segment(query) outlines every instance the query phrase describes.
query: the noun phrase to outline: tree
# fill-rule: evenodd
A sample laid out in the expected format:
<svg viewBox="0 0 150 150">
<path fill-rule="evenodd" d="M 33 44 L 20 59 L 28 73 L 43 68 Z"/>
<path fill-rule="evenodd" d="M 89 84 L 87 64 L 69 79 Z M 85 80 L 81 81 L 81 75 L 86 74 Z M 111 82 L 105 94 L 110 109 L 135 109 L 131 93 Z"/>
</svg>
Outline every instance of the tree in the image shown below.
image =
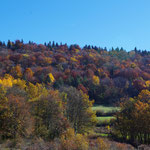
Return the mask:
<svg viewBox="0 0 150 150">
<path fill-rule="evenodd" d="M 37 100 L 40 96 L 44 94 L 45 95 L 46 95 L 48 91 L 47 90 L 42 84 L 36 83 L 36 85 L 33 84 L 29 82 L 28 86 L 26 88 L 27 96 L 29 101 L 33 101 Z"/>
<path fill-rule="evenodd" d="M 88 150 L 89 146 L 89 143 L 87 138 L 81 134 L 75 134 L 74 129 L 70 128 L 68 129 L 63 133 L 61 137 L 61 142 L 60 140 L 61 144 L 61 148 L 64 150 Z"/>
<path fill-rule="evenodd" d="M 99 85 L 100 82 L 99 77 L 94 75 L 92 78 L 93 84 L 95 85 Z"/>
<path fill-rule="evenodd" d="M 2 41 L 0 41 L 0 46 L 2 46 Z"/>
<path fill-rule="evenodd" d="M 72 128 L 74 128 L 75 132 L 78 133 L 83 133 L 88 132 L 93 128 L 96 123 L 97 122 L 95 113 L 93 112 L 91 108 L 93 103 L 93 101 L 89 101 L 89 97 L 81 91 L 79 91 L 75 88 L 71 87 L 67 88 L 65 87 L 59 90 L 62 92 L 63 103 L 64 101 L 66 109 L 65 111 L 65 115 L 70 123 L 71 123 Z"/>
<path fill-rule="evenodd" d="M 138 143 L 142 144 L 149 144 L 150 142 L 150 126 L 149 128 L 150 122 L 150 98 L 148 101 L 147 99 L 149 95 L 150 91 L 149 93 L 146 89 L 144 92 L 144 90 L 137 96 L 139 97 L 131 98 L 121 103 L 121 111 L 117 113 L 116 118 L 115 125 L 114 123 L 115 132 L 118 137 L 122 137 L 125 141 L 129 140 L 132 144 Z"/>
<path fill-rule="evenodd" d="M 15 138 L 18 136 L 27 136 L 31 134 L 32 132 L 33 125 L 33 121 L 29 112 L 29 106 L 24 99 L 24 98 L 12 95 L 8 95 L 7 97 L 1 97 L 3 100 L 3 102 L 1 99 L 0 106 L 0 134 L 3 139 L 10 138 Z M 5 99 L 5 102 L 4 100 Z"/>
<path fill-rule="evenodd" d="M 64 130 L 69 126 L 67 119 L 63 116 L 63 111 L 64 113 L 63 106 L 61 100 L 59 96 L 59 93 L 60 92 L 51 90 L 48 95 L 43 95 L 37 100 L 32 103 L 33 109 L 33 114 L 35 117 L 35 134 L 38 136 L 42 137 L 46 139 L 54 139 L 55 137 L 59 137 Z"/>
<path fill-rule="evenodd" d="M 142 90 L 139 94 L 137 98 L 139 100 L 143 102 L 148 103 L 150 104 L 150 91 L 148 90 Z"/>
<path fill-rule="evenodd" d="M 53 83 L 55 80 L 54 75 L 53 77 L 52 73 L 50 73 L 47 75 L 46 82 L 49 83 Z"/>
<path fill-rule="evenodd" d="M 33 77 L 33 73 L 31 69 L 32 68 L 27 68 L 24 73 L 24 77 L 26 81 L 32 81 Z"/>
<path fill-rule="evenodd" d="M 5 74 L 5 77 L 1 79 L 0 80 L 0 85 L 1 85 L 5 87 L 12 87 L 13 85 L 13 77 L 10 75 L 9 74 Z"/>
<path fill-rule="evenodd" d="M 12 46 L 12 41 L 11 43 L 9 39 L 7 43 L 7 48 L 11 48 Z"/>
<path fill-rule="evenodd" d="M 20 65 L 16 65 L 18 66 L 12 67 L 11 72 L 12 76 L 15 78 L 21 78 L 22 76 L 22 69 Z"/>
</svg>

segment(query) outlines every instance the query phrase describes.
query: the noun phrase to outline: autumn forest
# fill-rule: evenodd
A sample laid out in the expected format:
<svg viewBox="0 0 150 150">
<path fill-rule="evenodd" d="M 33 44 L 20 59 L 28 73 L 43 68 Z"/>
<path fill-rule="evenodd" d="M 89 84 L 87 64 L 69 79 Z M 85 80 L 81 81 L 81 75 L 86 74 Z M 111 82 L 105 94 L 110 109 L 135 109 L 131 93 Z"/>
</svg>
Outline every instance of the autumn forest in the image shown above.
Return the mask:
<svg viewBox="0 0 150 150">
<path fill-rule="evenodd" d="M 137 148 L 140 144 L 150 145 L 150 51 L 140 50 L 135 47 L 132 51 L 127 51 L 122 48 L 113 48 L 109 49 L 90 45 L 86 45 L 81 48 L 78 44 L 70 45 L 54 42 L 50 42 L 42 44 L 37 44 L 31 41 L 26 44 L 23 40 L 9 41 L 7 42 L 0 42 L 0 144 L 1 148 L 8 147 L 29 150 L 36 150 L 40 149 L 49 150 L 112 150 L 126 149 L 130 145 L 130 149 Z"/>
</svg>

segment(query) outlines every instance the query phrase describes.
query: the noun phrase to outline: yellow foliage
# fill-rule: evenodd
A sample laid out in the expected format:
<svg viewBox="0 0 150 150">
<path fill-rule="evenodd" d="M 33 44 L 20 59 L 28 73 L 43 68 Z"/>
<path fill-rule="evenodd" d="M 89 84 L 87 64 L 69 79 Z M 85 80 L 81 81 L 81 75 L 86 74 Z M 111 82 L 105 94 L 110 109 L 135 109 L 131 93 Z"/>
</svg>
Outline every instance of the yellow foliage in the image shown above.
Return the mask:
<svg viewBox="0 0 150 150">
<path fill-rule="evenodd" d="M 148 87 L 149 89 L 150 85 L 150 80 L 149 80 L 145 82 L 147 88 Z"/>
<path fill-rule="evenodd" d="M 24 57 L 29 57 L 29 55 L 27 54 L 23 54 Z"/>
<path fill-rule="evenodd" d="M 0 78 L 0 85 L 3 85 L 3 82 Z"/>
<path fill-rule="evenodd" d="M 13 85 L 13 77 L 7 74 L 6 74 L 4 78 L 2 79 L 0 79 L 0 84 L 5 87 L 12 87 Z"/>
<path fill-rule="evenodd" d="M 141 102 L 142 101 L 146 102 L 150 101 L 150 91 L 148 90 L 143 90 L 139 93 L 138 98 Z"/>
<path fill-rule="evenodd" d="M 109 125 L 107 127 L 108 132 L 109 130 L 110 132 L 110 128 L 111 129 Z"/>
<path fill-rule="evenodd" d="M 74 129 L 70 128 L 61 136 L 61 141 L 62 149 L 67 150 L 88 150 L 89 146 L 89 144 L 87 138 L 81 134 L 75 134 Z"/>
<path fill-rule="evenodd" d="M 79 51 L 79 49 L 75 49 L 75 53 L 78 53 Z"/>
<path fill-rule="evenodd" d="M 23 89 L 26 88 L 26 82 L 24 80 L 18 79 L 14 79 L 11 75 L 7 74 L 6 74 L 4 78 L 0 79 L 0 83 L 3 87 L 8 88 L 14 86 L 12 85 L 16 85 Z"/>
<path fill-rule="evenodd" d="M 92 110 L 93 103 L 94 105 L 94 100 L 90 101 L 89 98 L 89 96 L 88 95 L 84 93 L 80 90 L 83 100 L 83 101 L 86 105 L 87 108 L 86 113 L 89 119 L 89 123 L 91 123 L 91 126 L 95 124 L 96 126 L 97 123 L 96 114 L 97 113 Z M 87 127 L 88 128 L 83 130 L 87 131 L 86 130 L 89 132 L 90 132 L 92 128 L 91 129 Z"/>
<path fill-rule="evenodd" d="M 77 134 L 75 138 L 75 144 L 77 145 L 77 149 L 80 150 L 88 150 L 89 144 L 87 138 L 86 140 L 86 136 L 85 138 L 82 134 Z"/>
<path fill-rule="evenodd" d="M 99 150 L 108 150 L 109 148 L 108 142 L 107 144 L 102 138 L 98 138 L 96 141 L 98 149 Z"/>
<path fill-rule="evenodd" d="M 13 81 L 13 85 L 16 85 L 23 89 L 27 88 L 26 87 L 26 83 L 25 80 L 18 79 L 14 79 Z"/>
<path fill-rule="evenodd" d="M 94 104 L 94 100 L 89 100 L 89 96 L 81 90 L 80 91 L 80 92 L 82 96 L 83 101 L 87 104 L 88 104 L 88 107 L 92 108 L 93 104 Z"/>
<path fill-rule="evenodd" d="M 28 94 L 30 99 L 32 99 L 38 96 L 38 90 L 36 86 L 34 84 L 30 83 L 29 84 L 26 90 Z"/>
<path fill-rule="evenodd" d="M 98 69 L 99 74 L 101 74 L 103 71 L 103 69 L 99 68 Z"/>
<path fill-rule="evenodd" d="M 78 61 L 76 58 L 72 57 L 71 56 L 70 60 L 76 62 Z"/>
<path fill-rule="evenodd" d="M 30 82 L 26 89 L 27 92 L 29 97 L 29 101 L 34 101 L 38 98 L 43 94 L 43 95 L 47 95 L 47 91 L 42 85 L 38 83 L 35 85 L 31 83 Z"/>
<path fill-rule="evenodd" d="M 5 74 L 4 78 L 7 79 L 9 78 L 12 79 L 14 78 L 9 74 Z"/>
<path fill-rule="evenodd" d="M 93 53 L 89 53 L 89 56 L 93 58 L 94 56 L 95 58 L 95 54 Z"/>
<path fill-rule="evenodd" d="M 99 85 L 100 82 L 99 77 L 94 75 L 92 79 L 93 79 L 93 84 L 98 85 Z"/>
<path fill-rule="evenodd" d="M 74 134 L 74 129 L 70 128 L 68 129 L 67 130 L 61 137 L 61 139 L 64 143 L 65 141 L 65 139 L 69 139 L 73 138 Z"/>
<path fill-rule="evenodd" d="M 5 77 L 2 81 L 2 85 L 5 87 L 12 87 L 13 83 L 12 84 L 12 79 L 11 78 L 5 79 Z"/>
<path fill-rule="evenodd" d="M 134 64 L 133 62 L 130 66 L 131 68 L 135 68 L 136 66 L 135 62 Z"/>
<path fill-rule="evenodd" d="M 46 57 L 45 59 L 46 63 L 51 64 L 52 63 L 52 59 L 50 57 Z"/>
<path fill-rule="evenodd" d="M 14 67 L 12 67 L 11 72 L 12 75 L 16 78 L 21 78 L 22 76 L 22 74 L 21 67 L 18 65 Z"/>
<path fill-rule="evenodd" d="M 49 73 L 49 75 L 48 75 L 52 83 L 56 80 L 55 79 L 53 75 L 51 74 L 53 73 Z"/>
<path fill-rule="evenodd" d="M 144 136 L 148 133 L 150 133 L 149 127 L 150 121 L 150 103 L 149 105 L 150 99 L 150 91 L 146 90 L 142 90 L 138 96 L 138 97 L 131 98 L 121 104 L 121 111 L 116 114 L 117 121 L 116 121 L 114 126 L 116 131 L 116 135 L 124 137 L 124 138 L 129 140 L 133 140 L 133 142 L 136 138 L 138 142 L 141 142 L 141 138 L 143 138 L 143 142 L 147 140 L 147 136 Z M 143 127 L 144 125 L 144 129 Z"/>
<path fill-rule="evenodd" d="M 78 54 L 77 56 L 76 54 L 76 58 L 80 59 L 84 57 L 83 56 Z"/>
</svg>

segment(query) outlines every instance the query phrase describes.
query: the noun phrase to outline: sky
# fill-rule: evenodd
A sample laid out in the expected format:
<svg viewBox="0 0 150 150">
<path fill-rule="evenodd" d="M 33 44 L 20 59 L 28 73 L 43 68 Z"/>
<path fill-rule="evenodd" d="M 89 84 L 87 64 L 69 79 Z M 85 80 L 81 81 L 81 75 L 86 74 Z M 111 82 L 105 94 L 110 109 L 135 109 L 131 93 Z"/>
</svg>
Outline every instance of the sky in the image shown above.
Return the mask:
<svg viewBox="0 0 150 150">
<path fill-rule="evenodd" d="M 1 0 L 0 7 L 0 40 L 3 41 L 22 39 L 26 42 L 30 40 L 40 44 L 41 43 L 52 41 L 60 42 L 69 44 L 79 44 L 82 48 L 85 44 L 90 45 L 94 45 L 102 47 L 106 47 L 109 49 L 112 47 L 122 47 L 128 51 L 132 50 L 136 47 L 143 50 L 150 50 L 150 0 Z"/>
</svg>

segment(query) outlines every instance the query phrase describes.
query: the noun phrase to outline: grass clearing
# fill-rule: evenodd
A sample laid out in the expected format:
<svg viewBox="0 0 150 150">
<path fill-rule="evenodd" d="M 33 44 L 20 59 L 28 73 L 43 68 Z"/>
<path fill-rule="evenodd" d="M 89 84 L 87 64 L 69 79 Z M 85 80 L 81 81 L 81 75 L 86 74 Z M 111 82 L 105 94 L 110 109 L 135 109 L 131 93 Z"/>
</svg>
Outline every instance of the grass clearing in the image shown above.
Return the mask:
<svg viewBox="0 0 150 150">
<path fill-rule="evenodd" d="M 106 107 L 108 106 L 98 105 L 96 105 L 92 107 L 92 110 L 95 111 L 101 111 L 105 113 L 107 113 L 115 111 L 115 112 L 120 110 L 120 108 L 118 107 L 108 107 L 110 106 Z"/>
<path fill-rule="evenodd" d="M 111 125 L 112 121 L 110 121 L 116 118 L 112 116 L 106 116 L 104 117 L 97 117 L 98 122 L 97 125 L 98 126 L 104 126 Z"/>
<path fill-rule="evenodd" d="M 100 105 L 96 105 L 91 108 L 93 109 L 91 110 L 96 111 L 97 121 L 98 119 L 97 127 L 103 126 L 112 125 L 112 121 L 110 120 L 115 119 L 114 115 L 116 115 L 114 114 L 120 110 L 120 108 L 118 107 L 113 107 Z"/>
<path fill-rule="evenodd" d="M 97 117 L 97 120 L 100 121 L 104 122 L 105 121 L 110 121 L 111 119 L 115 119 L 115 117 L 111 116 L 106 116 L 104 117 Z"/>
<path fill-rule="evenodd" d="M 108 137 L 108 134 L 103 133 L 99 133 L 99 136 L 104 137 Z"/>
</svg>

